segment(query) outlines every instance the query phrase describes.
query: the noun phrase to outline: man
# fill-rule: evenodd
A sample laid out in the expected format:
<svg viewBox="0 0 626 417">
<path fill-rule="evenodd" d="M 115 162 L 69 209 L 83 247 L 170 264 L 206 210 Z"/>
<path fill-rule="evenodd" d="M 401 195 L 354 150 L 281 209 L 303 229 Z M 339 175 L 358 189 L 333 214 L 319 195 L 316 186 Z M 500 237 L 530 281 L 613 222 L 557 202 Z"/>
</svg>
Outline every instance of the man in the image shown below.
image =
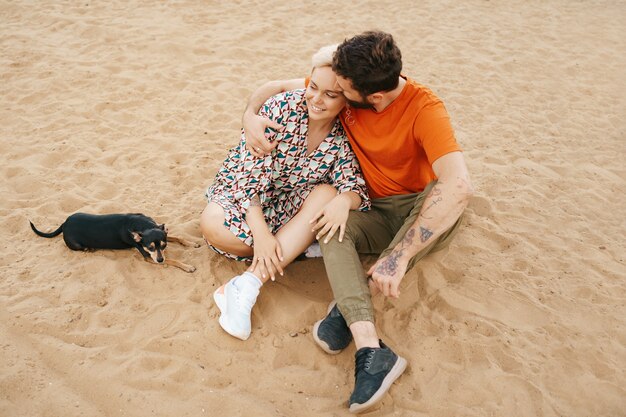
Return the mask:
<svg viewBox="0 0 626 417">
<path fill-rule="evenodd" d="M 334 55 L 332 68 L 337 75 L 337 83 L 349 104 L 341 114 L 341 120 L 362 169 L 372 201 L 370 212 L 351 212 L 345 230 L 320 242 L 325 265 L 336 302 L 332 304 L 327 316 L 315 324 L 313 334 L 315 341 L 328 353 L 338 353 L 354 339 L 356 347 L 355 386 L 349 401 L 350 412 L 364 412 L 381 400 L 392 384 L 406 369 L 406 360 L 396 354 L 379 339 L 375 326 L 371 297 L 379 292 L 388 297 L 399 297 L 399 286 L 407 270 L 427 254 L 445 246 L 458 228 L 461 216 L 473 192 L 467 168 L 444 105 L 430 90 L 401 75 L 401 54 L 391 35 L 383 32 L 367 32 L 342 42 Z M 244 114 L 243 123 L 248 135 L 249 149 L 259 156 L 271 151 L 276 144 L 267 142 L 263 134 L 266 128 L 282 129 L 280 125 L 255 115 L 266 98 L 278 92 L 303 87 L 306 79 L 269 82 L 254 93 Z M 380 254 L 376 263 L 366 272 L 359 259 L 358 253 Z M 326 226 L 317 222 L 313 227 L 321 237 L 328 231 Z"/>
</svg>

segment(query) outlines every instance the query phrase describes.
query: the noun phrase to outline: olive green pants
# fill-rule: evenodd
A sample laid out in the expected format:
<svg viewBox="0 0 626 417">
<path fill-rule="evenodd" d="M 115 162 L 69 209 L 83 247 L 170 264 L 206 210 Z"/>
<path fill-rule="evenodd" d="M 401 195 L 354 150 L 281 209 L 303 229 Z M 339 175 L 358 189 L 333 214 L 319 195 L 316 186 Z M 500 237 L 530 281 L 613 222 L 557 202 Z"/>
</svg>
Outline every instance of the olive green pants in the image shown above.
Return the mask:
<svg viewBox="0 0 626 417">
<path fill-rule="evenodd" d="M 374 314 L 367 277 L 358 254 L 380 254 L 379 258 L 386 256 L 403 238 L 408 229 L 415 223 L 426 197 L 437 181 L 433 181 L 420 193 L 386 197 L 372 200 L 372 208 L 366 212 L 351 211 L 346 226 L 345 234 L 342 242 L 338 242 L 338 233 L 327 243 L 320 242 L 321 249 L 326 269 L 336 302 L 348 325 L 357 321 L 374 321 Z M 413 267 L 415 263 L 429 253 L 441 249 L 447 245 L 458 229 L 461 222 L 461 217 L 451 228 L 433 241 L 411 259 L 407 267 L 407 271 Z"/>
</svg>

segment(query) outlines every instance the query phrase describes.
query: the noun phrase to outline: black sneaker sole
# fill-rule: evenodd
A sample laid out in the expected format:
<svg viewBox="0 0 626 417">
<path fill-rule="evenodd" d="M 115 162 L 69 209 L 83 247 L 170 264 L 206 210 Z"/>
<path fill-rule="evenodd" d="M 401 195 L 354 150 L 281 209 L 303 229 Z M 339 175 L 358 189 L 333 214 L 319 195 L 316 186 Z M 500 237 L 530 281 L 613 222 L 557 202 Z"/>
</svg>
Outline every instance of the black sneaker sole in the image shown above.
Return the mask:
<svg viewBox="0 0 626 417">
<path fill-rule="evenodd" d="M 398 359 L 383 381 L 380 388 L 376 391 L 368 401 L 362 404 L 355 403 L 349 406 L 349 411 L 352 413 L 360 413 L 366 411 L 381 401 L 384 395 L 395 381 L 400 377 L 407 367 L 407 361 L 398 355 Z"/>
<path fill-rule="evenodd" d="M 319 338 L 318 335 L 319 326 L 326 317 L 318 321 L 314 324 L 312 332 L 314 340 L 319 347 L 327 353 L 333 355 L 339 354 L 343 349 L 336 350 L 332 350 L 327 343 Z M 332 301 L 329 305 L 327 311 L 327 316 L 336 304 L 336 301 Z"/>
</svg>

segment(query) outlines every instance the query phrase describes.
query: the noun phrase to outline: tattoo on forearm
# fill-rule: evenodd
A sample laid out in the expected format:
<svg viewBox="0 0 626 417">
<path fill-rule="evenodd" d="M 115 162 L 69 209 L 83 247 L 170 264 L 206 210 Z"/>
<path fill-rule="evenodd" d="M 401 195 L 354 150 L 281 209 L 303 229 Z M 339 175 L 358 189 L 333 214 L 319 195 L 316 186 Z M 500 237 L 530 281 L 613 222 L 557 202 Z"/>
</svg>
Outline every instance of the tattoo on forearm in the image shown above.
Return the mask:
<svg viewBox="0 0 626 417">
<path fill-rule="evenodd" d="M 413 239 L 415 235 L 415 229 L 411 228 L 406 233 L 402 241 L 401 246 L 402 248 L 409 246 L 413 244 Z"/>
<path fill-rule="evenodd" d="M 432 200 L 426 208 L 422 208 L 421 212 L 420 212 L 419 216 L 425 219 L 432 219 L 432 217 L 428 217 L 424 214 L 443 200 L 442 193 L 441 189 L 437 188 L 435 185 L 426 198 L 426 200 Z"/>
<path fill-rule="evenodd" d="M 402 249 L 398 251 L 394 251 L 389 255 L 385 259 L 376 269 L 380 274 L 389 275 L 395 275 L 397 271 L 398 267 L 399 259 L 403 253 Z"/>
<path fill-rule="evenodd" d="M 433 233 L 430 229 L 420 226 L 420 239 L 422 243 L 425 243 L 433 234 Z"/>
<path fill-rule="evenodd" d="M 438 203 L 442 201 L 442 197 L 439 197 L 439 198 L 431 202 L 429 206 L 424 209 L 420 212 L 420 217 L 426 218 L 430 218 L 425 216 L 425 213 L 429 211 L 432 207 L 436 206 Z"/>
<path fill-rule="evenodd" d="M 436 185 L 434 186 L 433 187 L 427 196 L 426 199 L 433 198 L 433 197 L 441 195 L 442 192 L 440 188 L 438 188 L 437 185 L 443 185 L 441 184 L 443 183 L 439 183 Z"/>
</svg>

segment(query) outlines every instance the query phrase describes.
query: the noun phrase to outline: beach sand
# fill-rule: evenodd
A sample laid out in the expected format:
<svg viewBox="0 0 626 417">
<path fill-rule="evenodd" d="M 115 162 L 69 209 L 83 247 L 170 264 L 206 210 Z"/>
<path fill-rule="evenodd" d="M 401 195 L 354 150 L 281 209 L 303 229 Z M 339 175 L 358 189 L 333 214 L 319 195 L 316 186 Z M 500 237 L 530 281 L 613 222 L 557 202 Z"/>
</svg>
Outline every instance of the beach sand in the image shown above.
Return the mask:
<svg viewBox="0 0 626 417">
<path fill-rule="evenodd" d="M 374 299 L 381 338 L 409 361 L 409 368 L 369 416 L 626 416 L 626 242 L 626 109 L 625 94 L 626 6 L 620 1 L 439 2 L 433 1 L 284 2 L 276 0 L 243 2 L 146 1 L 60 2 L 3 2 L 0 6 L 0 236 L 0 416 L 343 416 L 353 384 L 354 344 L 337 356 L 328 356 L 315 345 L 310 333 L 312 324 L 324 315 L 332 294 L 320 258 L 290 265 L 284 278 L 265 287 L 253 312 L 253 334 L 246 343 L 226 335 L 219 326 L 211 292 L 246 267 L 201 248 L 168 247 L 168 255 L 198 267 L 194 274 L 144 263 L 136 251 L 72 252 L 59 239 L 45 240 L 30 232 L 29 219 L 44 231 L 54 229 L 71 213 L 143 212 L 166 224 L 171 232 L 200 243 L 199 216 L 205 205 L 203 194 L 227 152 L 239 139 L 241 116 L 248 95 L 266 80 L 304 77 L 310 72 L 310 56 L 322 46 L 375 27 L 393 33 L 403 53 L 404 73 L 433 89 L 446 103 L 476 189 L 461 230 L 448 249 L 427 257 L 405 276 L 399 300 Z"/>
</svg>

